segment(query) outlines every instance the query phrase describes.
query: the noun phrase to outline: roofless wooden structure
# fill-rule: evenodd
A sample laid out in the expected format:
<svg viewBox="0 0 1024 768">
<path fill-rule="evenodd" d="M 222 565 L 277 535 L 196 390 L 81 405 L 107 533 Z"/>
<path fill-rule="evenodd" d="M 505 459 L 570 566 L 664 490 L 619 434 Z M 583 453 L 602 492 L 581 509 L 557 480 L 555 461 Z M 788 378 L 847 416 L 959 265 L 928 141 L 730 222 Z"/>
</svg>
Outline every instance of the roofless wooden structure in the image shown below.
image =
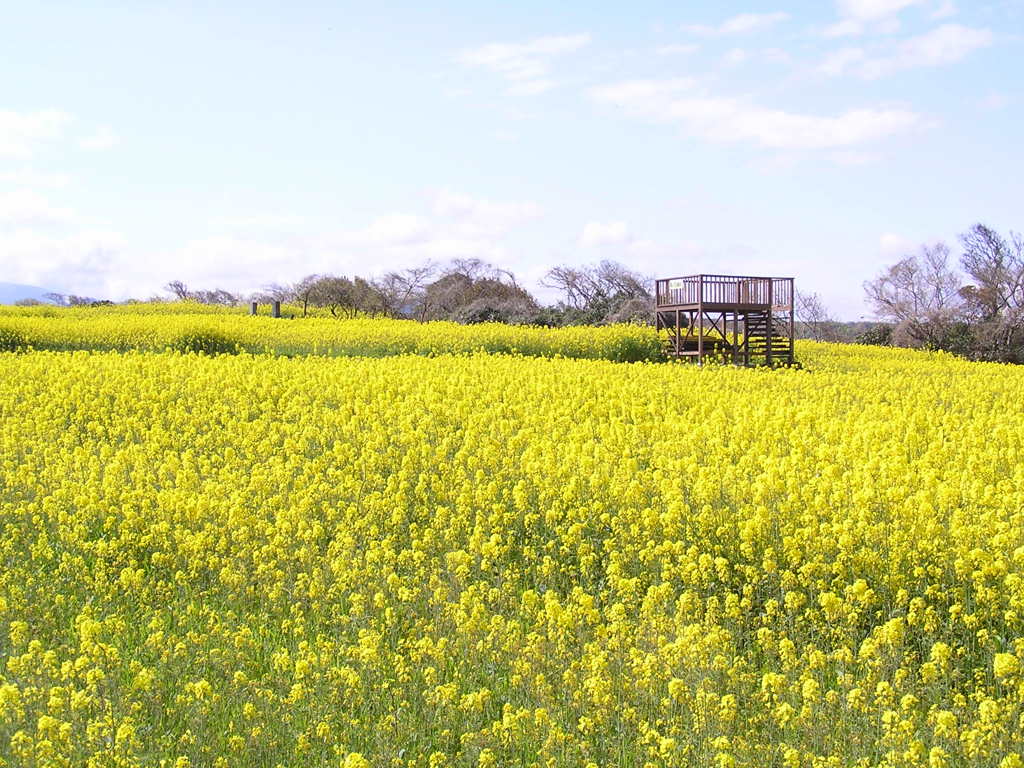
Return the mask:
<svg viewBox="0 0 1024 768">
<path fill-rule="evenodd" d="M 760 364 L 775 365 L 792 363 L 794 359 L 793 343 L 794 327 L 794 278 L 699 274 L 690 276 L 656 280 L 655 309 L 657 330 L 668 332 L 666 351 L 671 356 L 701 364 L 710 359 L 748 366 Z"/>
</svg>

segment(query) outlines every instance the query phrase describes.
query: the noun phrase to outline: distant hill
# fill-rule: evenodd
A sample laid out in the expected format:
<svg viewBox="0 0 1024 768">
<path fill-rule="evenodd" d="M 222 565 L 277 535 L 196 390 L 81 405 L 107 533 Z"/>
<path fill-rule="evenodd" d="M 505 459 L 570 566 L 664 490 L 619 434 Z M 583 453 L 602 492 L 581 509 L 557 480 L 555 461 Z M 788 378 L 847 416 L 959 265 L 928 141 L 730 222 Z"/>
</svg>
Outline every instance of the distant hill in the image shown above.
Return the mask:
<svg viewBox="0 0 1024 768">
<path fill-rule="evenodd" d="M 49 293 L 49 289 L 28 285 L 0 282 L 0 304 L 11 304 L 23 299 L 30 298 L 45 301 L 44 294 Z"/>
</svg>

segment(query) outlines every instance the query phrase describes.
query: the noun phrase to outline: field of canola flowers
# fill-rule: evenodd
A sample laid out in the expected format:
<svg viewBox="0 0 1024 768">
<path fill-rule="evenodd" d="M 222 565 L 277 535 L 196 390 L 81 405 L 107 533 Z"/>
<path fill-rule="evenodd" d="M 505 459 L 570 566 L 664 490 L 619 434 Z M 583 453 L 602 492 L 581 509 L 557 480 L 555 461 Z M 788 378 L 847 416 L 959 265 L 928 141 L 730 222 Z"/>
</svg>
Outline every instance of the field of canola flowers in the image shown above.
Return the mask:
<svg viewBox="0 0 1024 768">
<path fill-rule="evenodd" d="M 778 766 L 974 766 L 1022 768 L 1024 731 L 1024 370 L 907 351 L 804 344 L 797 350 L 808 369 L 776 371 L 492 355 L 368 358 L 37 351 L 0 353 L 0 766 L 310 766 L 439 768 L 443 766 Z"/>
<path fill-rule="evenodd" d="M 241 309 L 177 302 L 91 308 L 0 307 L 0 349 L 146 351 L 246 352 L 259 354 L 380 357 L 407 354 L 426 355 L 484 352 L 530 356 L 612 360 L 622 362 L 653 361 L 661 358 L 661 344 L 651 329 L 633 325 L 549 328 L 487 323 L 468 325 L 446 322 L 417 323 L 412 321 L 377 318 L 338 319 L 327 316 L 300 318 L 300 308 L 285 307 L 288 318 L 247 317 Z"/>
</svg>

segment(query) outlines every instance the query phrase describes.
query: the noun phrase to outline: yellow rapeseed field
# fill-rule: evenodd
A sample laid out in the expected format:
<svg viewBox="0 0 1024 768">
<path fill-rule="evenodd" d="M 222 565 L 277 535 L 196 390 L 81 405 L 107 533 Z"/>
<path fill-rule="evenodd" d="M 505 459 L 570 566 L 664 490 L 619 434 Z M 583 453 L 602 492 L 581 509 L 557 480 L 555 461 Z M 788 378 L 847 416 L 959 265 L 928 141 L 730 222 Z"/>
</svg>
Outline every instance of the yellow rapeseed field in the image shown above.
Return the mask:
<svg viewBox="0 0 1024 768">
<path fill-rule="evenodd" d="M 184 302 L 89 308 L 15 307 L 0 309 L 0 351 L 25 348 L 57 350 L 161 351 L 168 349 L 183 351 L 236 352 L 329 356 L 370 356 L 464 354 L 480 351 L 530 356 L 612 360 L 622 362 L 653 361 L 661 358 L 661 344 L 653 329 L 634 325 L 549 328 L 486 323 L 467 325 L 441 321 L 428 323 L 379 318 L 298 317 L 295 308 L 286 308 L 288 318 L 248 317 L 235 308 L 214 307 Z"/>
<path fill-rule="evenodd" d="M 964 362 L 939 354 L 805 344 L 797 348 L 806 370 L 759 370 L 480 354 L 364 358 L 39 351 L 0 352 L 0 765 L 54 767 L 528 766 L 1023 767 L 1024 735 L 1024 370 Z"/>
</svg>

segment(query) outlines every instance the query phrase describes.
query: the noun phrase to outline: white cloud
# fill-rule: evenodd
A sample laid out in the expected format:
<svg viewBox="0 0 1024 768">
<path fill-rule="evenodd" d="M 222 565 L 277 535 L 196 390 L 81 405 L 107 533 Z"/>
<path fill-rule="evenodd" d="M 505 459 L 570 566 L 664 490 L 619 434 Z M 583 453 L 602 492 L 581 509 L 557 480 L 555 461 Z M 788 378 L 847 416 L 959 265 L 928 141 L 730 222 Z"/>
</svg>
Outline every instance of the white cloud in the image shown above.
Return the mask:
<svg viewBox="0 0 1024 768">
<path fill-rule="evenodd" d="M 81 139 L 78 143 L 80 148 L 90 151 L 102 151 L 113 147 L 119 142 L 118 138 L 108 126 L 100 126 L 93 134 Z"/>
<path fill-rule="evenodd" d="M 857 167 L 871 164 L 878 161 L 879 157 L 877 153 L 858 151 L 838 151 L 832 154 L 832 159 L 837 165 L 847 167 Z"/>
<path fill-rule="evenodd" d="M 353 233 L 353 239 L 369 245 L 399 246 L 412 245 L 424 242 L 429 236 L 429 223 L 424 217 L 417 215 L 396 213 L 381 216 L 373 220 L 366 228 Z"/>
<path fill-rule="evenodd" d="M 917 249 L 918 243 L 902 235 L 894 233 L 884 233 L 879 237 L 878 256 L 880 263 L 887 265 L 899 260 Z"/>
<path fill-rule="evenodd" d="M 989 29 L 972 28 L 956 24 L 945 24 L 927 33 L 904 40 L 899 46 L 895 56 L 868 64 L 865 69 L 866 76 L 873 77 L 900 70 L 921 67 L 932 67 L 955 62 L 964 58 L 974 51 L 991 45 L 993 36 Z"/>
<path fill-rule="evenodd" d="M 617 245 L 626 243 L 631 240 L 631 233 L 626 223 L 622 221 L 612 221 L 606 222 L 592 221 L 585 224 L 580 237 L 580 244 L 585 247 L 598 247 L 608 245 Z"/>
<path fill-rule="evenodd" d="M 842 37 L 854 36 L 862 34 L 864 30 L 864 23 L 855 19 L 844 19 L 825 28 L 823 33 L 825 37 L 833 38 Z"/>
<path fill-rule="evenodd" d="M 693 44 L 672 44 L 661 46 L 655 49 L 656 54 L 660 56 L 687 55 L 692 54 L 698 51 L 700 46 Z"/>
<path fill-rule="evenodd" d="M 509 81 L 512 92 L 526 94 L 536 94 L 551 89 L 555 84 L 548 76 L 552 59 L 558 56 L 575 52 L 588 45 L 591 39 L 588 33 L 572 35 L 544 37 L 521 43 L 492 43 L 461 52 L 457 58 L 461 64 L 491 70 L 505 77 Z"/>
<path fill-rule="evenodd" d="M 112 277 L 134 268 L 131 263 L 124 261 L 119 250 L 124 242 L 120 233 L 99 229 L 86 229 L 67 234 L 28 229 L 0 230 L 0 253 L 4 253 L 4 279 L 14 282 L 36 285 L 61 292 L 101 297 L 108 295 L 108 283 Z"/>
<path fill-rule="evenodd" d="M 229 217 L 215 219 L 210 222 L 211 229 L 230 232 L 236 235 L 240 234 L 247 237 L 256 236 L 262 237 L 278 232 L 292 230 L 300 230 L 308 226 L 308 221 L 301 216 L 290 214 L 270 214 L 261 216 Z"/>
<path fill-rule="evenodd" d="M 925 0 L 838 0 L 837 5 L 841 16 L 848 19 L 852 19 L 864 22 L 878 21 L 894 16 L 910 6 L 922 4 Z"/>
<path fill-rule="evenodd" d="M 507 240 L 519 227 L 541 214 L 536 203 L 496 201 L 444 190 L 428 195 L 422 212 L 397 212 L 376 217 L 362 226 L 318 232 L 307 219 L 280 214 L 210 222 L 217 235 L 186 240 L 182 245 L 159 252 L 138 252 L 119 235 L 49 203 L 37 194 L 24 192 L 0 197 L 0 250 L 5 280 L 40 285 L 58 291 L 110 298 L 145 297 L 158 293 L 166 282 L 177 278 L 195 287 L 218 287 L 241 293 L 253 292 L 266 283 L 294 281 L 309 273 L 326 272 L 372 276 L 387 270 L 457 258 L 477 258 L 502 264 L 510 262 Z"/>
<path fill-rule="evenodd" d="M 1003 109 L 1011 103 L 1011 99 L 1004 93 L 994 90 L 990 90 L 980 102 L 980 106 L 985 109 L 995 111 Z"/>
<path fill-rule="evenodd" d="M 765 29 L 788 19 L 790 14 L 783 12 L 772 12 L 768 13 L 745 13 L 729 18 L 717 26 L 701 25 L 686 25 L 682 28 L 684 32 L 708 37 L 746 34 Z"/>
<path fill-rule="evenodd" d="M 668 106 L 668 99 L 674 95 L 695 88 L 696 80 L 692 78 L 676 78 L 664 80 L 637 80 L 623 81 L 590 89 L 589 94 L 592 99 L 601 103 L 611 104 L 633 112 L 641 109 L 646 112 L 653 112 L 658 102 L 663 102 Z"/>
<path fill-rule="evenodd" d="M 875 57 L 868 56 L 862 48 L 843 48 L 829 55 L 818 68 L 824 74 L 832 76 L 853 72 L 866 79 L 873 79 L 909 69 L 935 67 L 960 61 L 974 51 L 991 45 L 993 38 L 991 31 L 987 29 L 972 28 L 956 24 L 945 24 L 923 34 L 903 40 L 888 54 Z"/>
<path fill-rule="evenodd" d="M 37 190 L 42 184 L 35 189 L 20 187 L 0 194 L 0 259 L 4 280 L 42 286 L 53 290 L 84 295 L 101 295 L 104 281 L 119 271 L 113 255 L 124 242 L 120 234 L 86 220 L 77 212 L 55 204 Z M 31 173 L 10 174 L 18 180 L 36 180 Z"/>
<path fill-rule="evenodd" d="M 825 28 L 824 33 L 825 37 L 837 37 L 861 35 L 870 30 L 882 34 L 892 34 L 899 30 L 900 24 L 898 15 L 910 7 L 934 5 L 929 16 L 934 19 L 945 19 L 956 15 L 957 9 L 953 0 L 837 0 L 836 6 L 841 20 Z"/>
<path fill-rule="evenodd" d="M 793 59 L 788 52 L 779 48 L 766 48 L 760 53 L 767 61 L 775 63 L 787 63 Z"/>
<path fill-rule="evenodd" d="M 749 59 L 749 55 L 747 51 L 741 48 L 732 48 L 722 56 L 722 65 L 730 68 L 740 66 Z"/>
<path fill-rule="evenodd" d="M 552 79 L 544 79 L 530 80 L 516 83 L 510 86 L 509 90 L 512 93 L 524 95 L 537 95 L 548 91 L 556 87 L 557 83 Z"/>
<path fill-rule="evenodd" d="M 829 54 L 818 67 L 820 72 L 829 76 L 836 76 L 846 73 L 856 66 L 862 64 L 866 58 L 866 52 L 860 47 L 845 47 Z"/>
<path fill-rule="evenodd" d="M 26 188 L 61 189 L 67 187 L 70 182 L 70 177 L 65 174 L 43 173 L 28 169 L 22 169 L 15 171 L 0 172 L 0 184 Z"/>
<path fill-rule="evenodd" d="M 649 121 L 680 125 L 690 135 L 712 141 L 750 143 L 771 149 L 831 149 L 855 146 L 909 131 L 920 123 L 920 116 L 908 110 L 894 107 L 855 109 L 833 116 L 794 113 L 760 106 L 741 99 L 709 96 L 690 92 L 691 82 L 684 80 L 655 81 L 648 80 L 619 83 L 591 89 L 590 95 L 596 102 L 617 107 L 628 115 Z"/>
<path fill-rule="evenodd" d="M 444 217 L 473 232 L 484 231 L 493 234 L 502 234 L 519 224 L 539 216 L 541 211 L 539 206 L 532 202 L 497 202 L 453 192 L 449 190 L 442 190 L 435 195 L 433 209 L 437 216 Z"/>
<path fill-rule="evenodd" d="M 75 223 L 76 217 L 72 211 L 51 204 L 44 196 L 26 189 L 17 189 L 7 193 L 0 194 L 0 230 L 18 230 L 30 228 L 57 229 Z"/>
<path fill-rule="evenodd" d="M 70 115 L 58 110 L 44 110 L 35 112 L 22 113 L 10 111 L 0 111 L 0 157 L 26 157 L 32 154 L 37 145 L 60 137 L 65 127 L 72 119 Z"/>
</svg>

